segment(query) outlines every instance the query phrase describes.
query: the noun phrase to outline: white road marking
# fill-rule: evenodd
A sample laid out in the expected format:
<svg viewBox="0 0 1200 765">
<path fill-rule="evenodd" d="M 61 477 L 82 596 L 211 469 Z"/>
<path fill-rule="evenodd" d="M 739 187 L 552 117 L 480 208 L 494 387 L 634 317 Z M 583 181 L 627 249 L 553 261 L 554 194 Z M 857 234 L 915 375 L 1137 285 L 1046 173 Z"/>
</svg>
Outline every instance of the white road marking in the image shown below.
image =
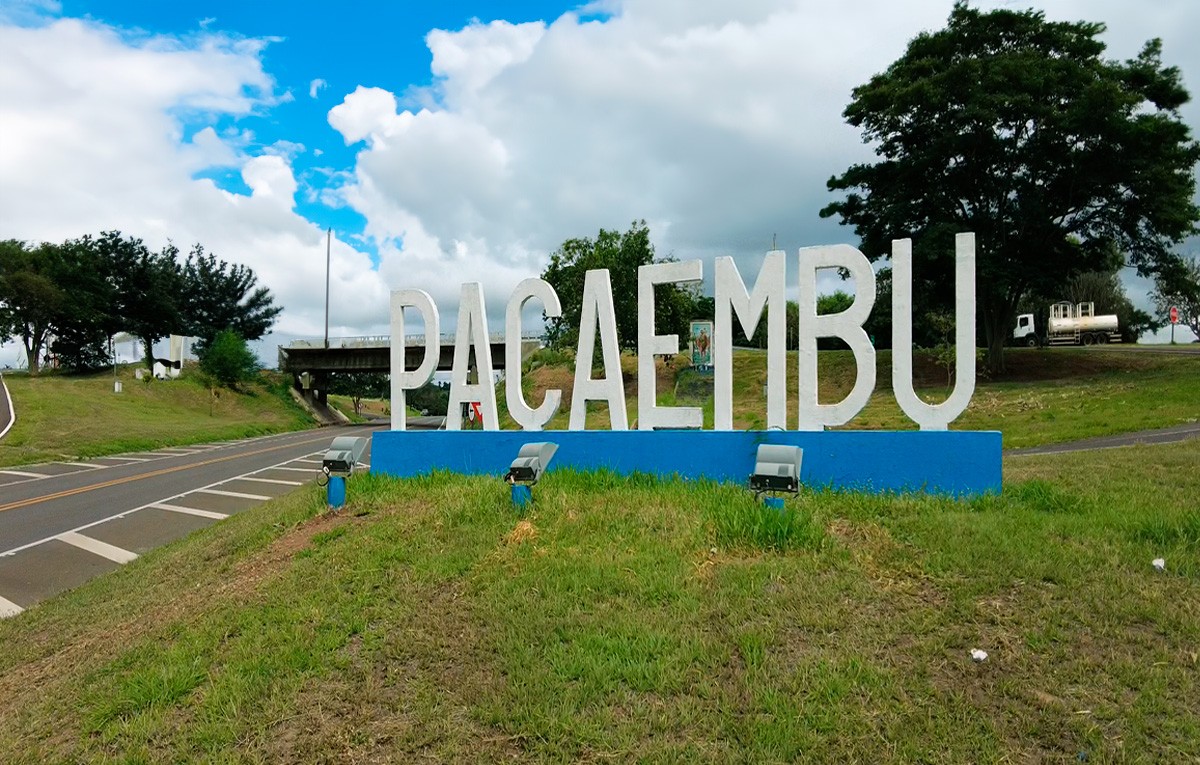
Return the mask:
<svg viewBox="0 0 1200 765">
<path fill-rule="evenodd" d="M 221 490 L 209 488 L 197 490 L 197 493 L 205 493 L 223 496 L 261 501 L 267 501 L 273 498 L 268 496 Z"/>
<path fill-rule="evenodd" d="M 5 436 L 16 422 L 17 418 L 12 402 L 11 398 L 2 374 L 0 374 L 0 390 L 2 390 L 6 400 L 10 417 L 9 421 L 0 432 L 0 439 Z"/>
<path fill-rule="evenodd" d="M 299 468 L 280 466 L 277 466 L 266 469 L 271 470 L 281 470 L 295 472 L 312 473 L 321 471 L 316 471 L 311 468 Z"/>
<path fill-rule="evenodd" d="M 16 475 L 17 476 L 31 478 L 46 478 L 51 476 L 49 474 L 45 474 L 12 470 L 8 470 L 0 469 L 0 474 Z"/>
<path fill-rule="evenodd" d="M 78 533 L 71 531 L 59 535 L 55 538 L 94 554 L 108 559 L 120 564 L 131 562 L 137 558 L 137 554 Z"/>
<path fill-rule="evenodd" d="M 159 509 L 206 518 L 217 520 L 221 520 L 227 518 L 227 514 L 211 511 L 197 509 L 183 506 L 164 503 L 154 503 L 148 507 Z"/>
<path fill-rule="evenodd" d="M 266 483 L 295 486 L 300 486 L 304 485 L 304 482 L 296 481 L 292 481 L 277 479 L 261 478 L 254 476 L 243 476 L 232 480 L 241 480 L 256 481 Z"/>
<path fill-rule="evenodd" d="M 139 457 L 132 457 L 121 455 L 119 456 L 113 456 L 102 458 L 105 459 L 117 459 L 129 462 L 140 462 L 151 461 L 155 458 Z"/>
<path fill-rule="evenodd" d="M 0 619 L 16 616 L 24 611 L 22 607 L 0 596 Z"/>
<path fill-rule="evenodd" d="M 118 518 L 127 516 L 149 507 L 181 498 L 192 492 L 221 485 L 233 479 L 222 479 L 199 489 L 171 496 L 159 501 L 148 503 L 141 506 L 119 512 L 107 517 L 82 525 L 70 531 L 74 532 L 81 532 L 87 529 L 104 524 Z M 0 552 L 0 558 L 14 555 L 19 552 L 36 547 L 58 538 L 59 535 L 53 535 Z M 279 467 L 293 460 L 288 459 L 276 465 L 265 467 L 253 472 L 262 472 L 274 469 L 290 469 Z M 259 441 L 276 436 L 264 436 L 250 440 Z M 306 468 L 303 472 L 311 472 Z M 42 479 L 47 476 L 37 476 Z M 318 454 L 324 452 L 312 452 Z M 139 461 L 147 461 L 143 459 Z"/>
<path fill-rule="evenodd" d="M 93 469 L 100 467 L 92 463 L 72 462 L 60 461 L 51 464 L 56 464 L 72 466 Z"/>
<path fill-rule="evenodd" d="M 323 464 L 323 460 L 319 459 L 314 459 L 299 458 L 290 461 L 294 462 L 313 463 L 320 465 Z"/>
</svg>

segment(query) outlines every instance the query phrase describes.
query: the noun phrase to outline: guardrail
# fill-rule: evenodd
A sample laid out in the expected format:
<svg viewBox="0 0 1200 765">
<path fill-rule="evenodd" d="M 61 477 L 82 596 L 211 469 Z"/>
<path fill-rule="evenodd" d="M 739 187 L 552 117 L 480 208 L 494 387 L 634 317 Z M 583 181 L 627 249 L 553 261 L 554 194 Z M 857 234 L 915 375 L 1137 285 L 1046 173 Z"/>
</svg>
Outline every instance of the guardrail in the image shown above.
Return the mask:
<svg viewBox="0 0 1200 765">
<path fill-rule="evenodd" d="M 328 338 L 328 348 L 346 348 L 391 347 L 391 335 L 377 335 L 375 336 L 359 336 Z M 286 349 L 322 349 L 326 347 L 324 339 L 297 339 L 288 344 L 280 347 Z M 425 335 L 421 333 L 405 334 L 405 345 L 420 345 L 424 343 Z M 452 333 L 442 333 L 440 337 L 440 342 L 445 345 L 452 345 L 455 341 L 456 335 Z M 489 333 L 489 343 L 500 343 L 505 341 L 504 333 Z M 541 340 L 541 335 L 522 335 L 522 341 L 531 340 Z"/>
</svg>

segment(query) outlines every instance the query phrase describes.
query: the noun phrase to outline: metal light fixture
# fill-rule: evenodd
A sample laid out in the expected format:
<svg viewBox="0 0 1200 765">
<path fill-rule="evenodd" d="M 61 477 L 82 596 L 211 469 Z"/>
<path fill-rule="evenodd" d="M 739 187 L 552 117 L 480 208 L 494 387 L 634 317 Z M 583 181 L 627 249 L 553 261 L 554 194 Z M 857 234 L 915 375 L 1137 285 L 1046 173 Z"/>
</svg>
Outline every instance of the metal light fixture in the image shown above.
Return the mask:
<svg viewBox="0 0 1200 765">
<path fill-rule="evenodd" d="M 798 493 L 803 450 L 799 447 L 786 445 L 764 445 L 759 446 L 757 450 L 754 472 L 749 478 L 749 487 L 758 497 L 765 493 Z M 773 507 L 782 507 L 782 500 L 778 498 L 768 498 L 765 503 Z"/>
<path fill-rule="evenodd" d="M 512 500 L 514 505 L 522 506 L 532 499 L 531 487 L 539 481 L 557 450 L 557 444 L 549 442 L 536 442 L 523 445 L 503 478 L 512 488 Z"/>
<path fill-rule="evenodd" d="M 334 508 L 341 507 L 345 502 L 345 479 L 352 474 L 364 454 L 368 444 L 368 439 L 364 437 L 343 436 L 335 438 L 323 457 L 321 470 L 327 481 L 327 504 Z"/>
<path fill-rule="evenodd" d="M 352 474 L 365 451 L 368 441 L 365 437 L 342 436 L 335 438 L 323 457 L 322 464 L 322 470 L 326 475 L 347 477 Z"/>
</svg>

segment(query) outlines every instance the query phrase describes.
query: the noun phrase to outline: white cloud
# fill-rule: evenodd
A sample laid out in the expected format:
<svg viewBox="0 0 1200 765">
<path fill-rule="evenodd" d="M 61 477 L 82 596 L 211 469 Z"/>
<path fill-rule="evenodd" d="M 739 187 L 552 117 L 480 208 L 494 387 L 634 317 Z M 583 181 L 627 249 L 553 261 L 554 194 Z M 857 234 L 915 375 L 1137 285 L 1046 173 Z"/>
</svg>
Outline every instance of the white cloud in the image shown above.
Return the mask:
<svg viewBox="0 0 1200 765">
<path fill-rule="evenodd" d="M 116 227 L 154 244 L 202 242 L 221 258 L 250 265 L 285 307 L 278 334 L 320 335 L 323 330 L 325 231 L 296 212 L 296 202 L 347 205 L 366 217 L 365 235 L 378 249 L 380 268 L 350 242 L 334 241 L 334 335 L 386 332 L 387 289 L 412 286 L 431 290 L 452 325 L 461 281 L 483 281 L 494 321 L 515 281 L 542 271 L 548 254 L 565 239 L 648 219 L 659 253 L 684 258 L 735 254 L 749 277 L 776 234 L 781 248 L 854 240 L 852 232 L 816 215 L 830 199 L 824 181 L 871 153 L 840 117 L 853 87 L 886 68 L 916 33 L 943 25 L 951 7 L 947 0 L 818 2 L 811 0 L 603 0 L 544 23 L 474 22 L 457 31 L 433 30 L 426 37 L 434 80 L 431 87 L 358 87 L 327 113 L 329 123 L 349 145 L 361 144 L 353 166 L 295 171 L 292 161 L 306 149 L 291 136 L 273 136 L 267 149 L 249 129 L 228 119 L 266 113 L 291 97 L 262 66 L 265 41 L 203 33 L 186 39 L 130 36 L 95 22 L 44 19 L 59 10 L 54 2 L 8 0 L 0 11 L 0 225 L 4 237 L 57 240 Z M 1191 0 L 1164 0 L 1135 7 L 1122 0 L 1058 0 L 1047 13 L 1053 18 L 1106 20 L 1112 57 L 1130 58 L 1149 37 L 1163 36 L 1166 62 L 1179 65 L 1190 88 L 1200 88 L 1200 51 L 1189 38 L 1200 25 L 1200 5 Z M 250 193 L 229 193 L 201 175 L 239 172 Z M 41 21 L 34 27 L 4 26 L 3 21 L 33 14 Z M 314 99 L 327 85 L 319 78 L 308 83 Z M 1190 104 L 1183 113 L 1195 126 L 1198 108 Z"/>
<path fill-rule="evenodd" d="M 367 219 L 366 233 L 383 245 L 381 271 L 392 286 L 426 287 L 453 306 L 460 273 L 486 284 L 494 317 L 516 279 L 542 270 L 548 252 L 569 236 L 594 235 L 599 227 L 624 229 L 637 217 L 649 220 L 659 253 L 684 258 L 732 254 L 745 260 L 747 273 L 775 236 L 788 251 L 804 245 L 856 240 L 852 231 L 817 216 L 830 199 L 825 180 L 872 154 L 841 116 L 853 87 L 886 68 L 918 32 L 943 26 L 951 6 L 945 2 L 894 3 L 872 0 L 843 3 L 699 0 L 629 0 L 587 9 L 616 14 L 604 21 L 585 21 L 570 13 L 548 24 L 473 23 L 458 31 L 435 30 L 427 36 L 436 83 L 402 102 L 421 106 L 402 110 L 393 92 L 360 86 L 328 114 L 330 123 L 349 144 L 364 143 L 344 198 Z M 1149 36 L 1166 37 L 1165 60 L 1197 73 L 1197 56 L 1185 30 L 1200 27 L 1200 4 L 1173 0 L 1144 15 L 1114 0 L 1097 2 L 1056 2 L 1050 18 L 1108 20 L 1111 56 L 1130 57 Z M 439 280 L 439 269 L 457 277 Z"/>
<path fill-rule="evenodd" d="M 185 250 L 198 241 L 222 259 L 251 266 L 285 309 L 275 333 L 282 335 L 321 335 L 324 321 L 325 232 L 294 210 L 298 186 L 290 159 L 305 147 L 282 139 L 261 152 L 250 152 L 256 137 L 246 129 L 204 127 L 186 139 L 180 115 L 209 115 L 210 121 L 264 111 L 279 103 L 274 81 L 261 65 L 262 42 L 207 34 L 186 42 L 168 38 L 128 39 L 102 24 L 62 19 L 32 29 L 0 25 L 0 119 L 5 135 L 0 144 L 0 228 L 8 238 L 57 241 L 113 228 L 141 238 L 156 249 L 170 240 Z M 334 275 L 331 292 L 343 334 L 385 329 L 388 291 L 366 254 L 336 240 L 332 252 Z M 251 194 L 228 193 L 199 175 L 225 167 L 239 171 Z"/>
</svg>

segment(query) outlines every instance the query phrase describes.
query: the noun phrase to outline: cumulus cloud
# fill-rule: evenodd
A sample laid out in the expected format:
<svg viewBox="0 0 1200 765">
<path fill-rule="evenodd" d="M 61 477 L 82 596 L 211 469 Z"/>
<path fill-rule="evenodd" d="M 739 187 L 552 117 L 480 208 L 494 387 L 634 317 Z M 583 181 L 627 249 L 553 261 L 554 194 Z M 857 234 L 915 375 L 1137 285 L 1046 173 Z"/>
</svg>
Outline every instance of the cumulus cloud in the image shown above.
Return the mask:
<svg viewBox="0 0 1200 765">
<path fill-rule="evenodd" d="M 323 322 L 326 232 L 296 212 L 297 181 L 290 162 L 304 146 L 284 139 L 257 153 L 249 151 L 255 137 L 245 129 L 204 127 L 188 137 L 180 115 L 207 115 L 210 122 L 268 110 L 280 101 L 273 78 L 261 67 L 262 42 L 207 34 L 190 41 L 150 37 L 131 40 L 103 24 L 65 19 L 33 27 L 0 26 L 0 120 L 5 136 L 0 145 L 0 228 L 8 238 L 55 241 L 114 228 L 141 238 L 156 249 L 172 241 L 184 250 L 197 241 L 224 260 L 249 265 L 285 308 L 275 332 L 279 335 L 321 335 Z M 334 272 L 331 292 L 340 303 L 337 332 L 382 331 L 387 321 L 387 287 L 373 268 L 369 255 L 336 240 L 332 249 Z M 240 174 L 250 194 L 228 193 L 203 175 L 224 167 Z"/>
<path fill-rule="evenodd" d="M 438 279 L 438 273 L 469 274 L 483 281 L 497 307 L 518 278 L 540 271 L 548 253 L 569 236 L 594 235 L 600 227 L 625 229 L 633 219 L 648 219 L 659 252 L 681 258 L 735 255 L 750 274 L 774 237 L 788 251 L 806 245 L 854 240 L 853 232 L 818 218 L 818 210 L 831 200 L 824 182 L 853 162 L 871 159 L 870 150 L 841 116 L 852 88 L 888 66 L 918 32 L 943 26 L 950 4 L 933 0 L 901 4 L 870 0 L 839 4 L 758 0 L 732 4 L 718 0 L 611 0 L 582 11 L 613 14 L 601 20 L 569 13 L 547 23 L 474 22 L 457 31 L 435 30 L 427 35 L 435 82 L 427 91 L 397 95 L 381 88 L 358 88 L 329 113 L 329 122 L 348 144 L 364 144 L 343 198 L 367 219 L 366 234 L 380 245 L 381 272 L 391 285 L 431 287 L 437 298 L 454 303 L 458 279 Z M 1181 18 L 1200 26 L 1200 7 L 1178 0 L 1158 6 L 1149 22 L 1118 1 L 1056 3 L 1050 18 L 1110 20 L 1110 55 L 1129 58 L 1149 36 L 1166 36 L 1167 59 L 1195 72 L 1196 57 Z"/>
<path fill-rule="evenodd" d="M 825 180 L 872 154 L 840 117 L 853 87 L 889 66 L 914 34 L 943 26 L 951 5 L 947 1 L 818 3 L 813 0 L 600 0 L 556 19 L 473 22 L 460 29 L 427 32 L 432 86 L 357 87 L 328 112 L 329 126 L 358 152 L 352 165 L 296 170 L 294 162 L 307 148 L 286 134 L 266 148 L 236 118 L 267 113 L 289 98 L 262 64 L 267 39 L 235 38 L 205 31 L 185 39 L 126 34 L 97 22 L 46 18 L 47 0 L 25 0 L 0 6 L 0 22 L 38 15 L 33 26 L 0 25 L 0 227 L 8 238 L 56 240 L 115 227 L 158 245 L 199 241 L 225 260 L 247 263 L 285 307 L 278 335 L 320 335 L 323 330 L 325 231 L 298 212 L 296 203 L 349 207 L 364 217 L 363 240 L 378 253 L 377 267 L 355 237 L 333 243 L 334 334 L 386 332 L 388 289 L 415 286 L 432 291 L 452 325 L 461 281 L 483 281 L 493 321 L 500 318 L 509 289 L 520 279 L 538 273 L 561 241 L 648 220 L 659 254 L 684 258 L 735 255 L 748 278 L 774 239 L 784 248 L 854 240 L 852 232 L 816 215 L 829 200 Z M 1112 57 L 1131 58 L 1147 38 L 1163 36 L 1167 62 L 1181 66 L 1187 86 L 1200 89 L 1200 51 L 1188 37 L 1200 24 L 1200 5 L 1191 0 L 1164 0 L 1135 8 L 1122 0 L 1060 0 L 1047 11 L 1050 18 L 1106 20 Z M 247 193 L 224 191 L 209 176 L 239 174 Z M 319 78 L 309 82 L 309 96 L 316 99 L 328 85 Z M 1183 112 L 1196 125 L 1195 105 Z"/>
</svg>

